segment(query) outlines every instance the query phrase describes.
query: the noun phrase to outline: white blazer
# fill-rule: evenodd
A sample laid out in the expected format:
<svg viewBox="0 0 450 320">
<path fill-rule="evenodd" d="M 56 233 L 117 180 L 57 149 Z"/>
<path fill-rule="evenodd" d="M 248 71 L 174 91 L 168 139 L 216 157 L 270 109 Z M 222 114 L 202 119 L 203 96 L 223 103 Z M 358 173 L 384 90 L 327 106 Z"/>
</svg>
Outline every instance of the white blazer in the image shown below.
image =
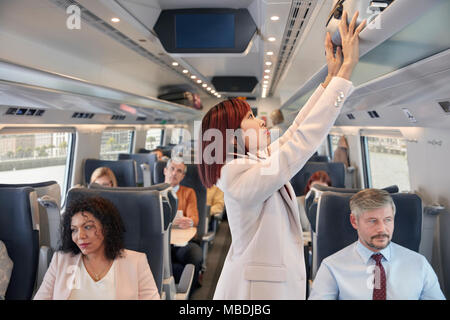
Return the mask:
<svg viewBox="0 0 450 320">
<path fill-rule="evenodd" d="M 271 155 L 265 154 L 259 157 L 251 155 L 229 161 L 221 168 L 221 175 L 217 185 L 223 192 L 232 239 L 231 245 L 216 288 L 214 299 L 306 299 L 306 276 L 301 225 L 295 193 L 289 181 L 303 166 L 324 140 L 335 121 L 345 100 L 353 89 L 352 83 L 342 78 L 334 77 L 325 90 L 320 84 L 297 116 L 293 123 L 283 136 L 270 145 Z"/>
</svg>

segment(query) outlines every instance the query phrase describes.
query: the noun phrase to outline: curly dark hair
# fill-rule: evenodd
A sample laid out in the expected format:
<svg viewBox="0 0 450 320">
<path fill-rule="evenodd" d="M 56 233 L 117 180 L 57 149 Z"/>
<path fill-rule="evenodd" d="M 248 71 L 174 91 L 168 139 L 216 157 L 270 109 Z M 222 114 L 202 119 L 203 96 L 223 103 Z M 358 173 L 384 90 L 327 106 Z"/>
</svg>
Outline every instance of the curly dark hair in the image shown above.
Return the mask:
<svg viewBox="0 0 450 320">
<path fill-rule="evenodd" d="M 84 199 L 77 199 L 70 202 L 62 218 L 61 231 L 60 230 L 61 240 L 60 250 L 66 253 L 71 253 L 75 255 L 81 252 L 78 246 L 72 241 L 71 221 L 73 216 L 78 213 L 84 211 L 90 213 L 101 222 L 104 237 L 105 255 L 108 259 L 113 260 L 121 256 L 124 248 L 124 234 L 125 230 L 123 222 L 117 209 L 111 201 L 98 196 Z"/>
</svg>

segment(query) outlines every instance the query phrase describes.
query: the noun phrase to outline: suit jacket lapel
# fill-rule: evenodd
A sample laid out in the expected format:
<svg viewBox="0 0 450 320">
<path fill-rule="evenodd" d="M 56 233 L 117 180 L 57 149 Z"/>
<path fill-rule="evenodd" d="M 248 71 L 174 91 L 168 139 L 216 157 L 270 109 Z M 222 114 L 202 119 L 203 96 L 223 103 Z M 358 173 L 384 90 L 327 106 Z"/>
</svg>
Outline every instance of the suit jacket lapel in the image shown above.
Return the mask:
<svg viewBox="0 0 450 320">
<path fill-rule="evenodd" d="M 80 264 L 81 254 L 77 254 L 79 255 L 71 256 L 69 259 L 66 270 L 64 271 L 67 276 L 67 278 L 65 282 L 64 288 L 61 294 L 63 300 L 67 300 L 70 296 L 71 293 L 73 289 L 80 285 L 80 275 L 81 271 L 80 268 Z"/>
<path fill-rule="evenodd" d="M 295 192 L 292 187 L 289 181 L 287 184 L 283 185 L 279 191 L 287 205 L 288 212 L 291 216 L 296 226 L 293 226 L 299 235 L 301 235 L 301 226 L 298 208 L 298 204 L 297 204 Z M 263 151 L 261 157 L 257 156 L 248 152 L 247 155 L 248 158 L 258 161 L 264 160 L 268 155 Z M 289 195 L 285 187 L 286 186 L 289 191 Z"/>
<path fill-rule="evenodd" d="M 301 225 L 298 210 L 295 193 L 290 183 L 285 184 L 287 185 L 283 185 L 281 189 L 279 190 L 282 197 L 286 204 L 287 204 L 288 214 L 290 214 L 292 218 L 295 223 L 295 230 L 298 230 L 297 233 L 301 230 Z M 286 191 L 286 187 L 289 191 L 289 195 L 287 189 Z"/>
</svg>

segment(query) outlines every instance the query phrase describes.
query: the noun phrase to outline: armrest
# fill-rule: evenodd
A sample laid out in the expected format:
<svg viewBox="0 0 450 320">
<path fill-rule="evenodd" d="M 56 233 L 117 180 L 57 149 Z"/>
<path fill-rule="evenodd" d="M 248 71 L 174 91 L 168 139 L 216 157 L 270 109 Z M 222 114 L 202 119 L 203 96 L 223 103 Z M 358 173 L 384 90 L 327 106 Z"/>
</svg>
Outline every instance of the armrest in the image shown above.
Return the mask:
<svg viewBox="0 0 450 320">
<path fill-rule="evenodd" d="M 36 293 L 39 289 L 46 273 L 51 261 L 53 255 L 53 251 L 50 247 L 46 246 L 42 246 L 40 247 L 38 265 L 36 279 L 35 287 L 35 291 Z"/>
<path fill-rule="evenodd" d="M 222 212 L 214 214 L 214 219 L 219 220 L 217 221 L 222 221 L 224 213 L 224 211 L 222 211 Z"/>
<path fill-rule="evenodd" d="M 177 287 L 177 295 L 182 294 L 186 295 L 186 300 L 190 291 L 194 275 L 195 269 L 194 265 L 192 264 L 187 264 L 184 269 L 179 282 L 176 287 Z"/>
<path fill-rule="evenodd" d="M 202 242 L 209 242 L 213 240 L 215 236 L 215 233 L 213 232 L 209 232 L 202 237 Z"/>
</svg>

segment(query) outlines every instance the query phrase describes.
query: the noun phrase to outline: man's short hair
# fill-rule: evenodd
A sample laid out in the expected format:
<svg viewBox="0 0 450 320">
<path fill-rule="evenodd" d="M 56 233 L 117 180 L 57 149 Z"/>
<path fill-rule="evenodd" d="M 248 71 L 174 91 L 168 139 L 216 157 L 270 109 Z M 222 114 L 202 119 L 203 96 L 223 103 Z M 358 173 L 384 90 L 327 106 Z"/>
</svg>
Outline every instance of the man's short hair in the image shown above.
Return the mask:
<svg viewBox="0 0 450 320">
<path fill-rule="evenodd" d="M 167 161 L 166 168 L 170 168 L 169 167 L 172 162 L 178 163 L 182 163 L 184 166 L 184 174 L 188 173 L 187 172 L 187 167 L 183 160 L 184 159 L 178 158 L 176 158 L 172 159 L 172 158 Z"/>
<path fill-rule="evenodd" d="M 376 189 L 365 189 L 352 196 L 350 200 L 350 205 L 351 213 L 358 219 L 364 212 L 381 208 L 383 208 L 389 205 L 392 207 L 394 217 L 396 212 L 396 208 L 392 198 L 388 192 L 384 190 Z"/>
<path fill-rule="evenodd" d="M 276 109 L 271 113 L 270 117 L 272 121 L 273 125 L 277 125 L 285 121 L 284 120 L 284 119 L 282 111 L 280 109 Z"/>
</svg>

